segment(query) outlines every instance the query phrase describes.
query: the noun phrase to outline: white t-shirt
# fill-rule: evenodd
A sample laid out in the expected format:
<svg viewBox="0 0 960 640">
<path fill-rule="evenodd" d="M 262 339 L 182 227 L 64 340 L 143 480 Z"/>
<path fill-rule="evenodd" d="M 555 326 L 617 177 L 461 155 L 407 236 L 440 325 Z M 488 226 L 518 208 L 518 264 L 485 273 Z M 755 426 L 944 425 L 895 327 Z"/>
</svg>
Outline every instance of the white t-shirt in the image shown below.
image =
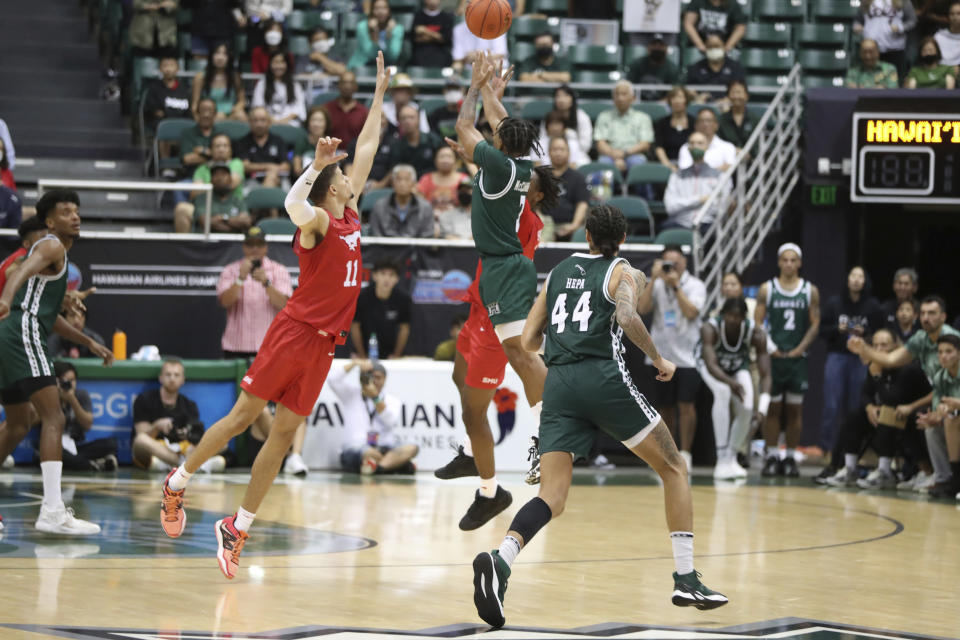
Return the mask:
<svg viewBox="0 0 960 640">
<path fill-rule="evenodd" d="M 569 152 L 569 164 L 575 168 L 590 162 L 590 158 L 583 150 L 580 144 L 577 132 L 569 128 L 565 130 L 565 138 L 568 144 Z M 545 132 L 541 130 L 541 136 L 538 141 L 543 152 L 542 155 L 531 154 L 535 164 L 543 165 L 547 165 L 551 164 L 549 153 L 550 138 L 546 136 Z"/>
<path fill-rule="evenodd" d="M 701 319 L 699 314 L 693 319 L 686 318 L 680 309 L 676 294 L 666 287 L 662 278 L 657 278 L 653 284 L 653 320 L 651 328 L 651 335 L 661 355 L 681 368 L 693 368 L 697 365 L 694 356 L 695 348 L 700 338 Z M 681 277 L 679 286 L 687 298 L 702 312 L 706 297 L 706 289 L 704 283 L 686 271 Z"/>
<path fill-rule="evenodd" d="M 306 120 L 305 102 L 303 89 L 298 82 L 293 82 L 294 98 L 293 102 L 288 102 L 286 85 L 281 82 L 274 82 L 274 91 L 270 103 L 266 103 L 265 93 L 266 89 L 266 78 L 261 78 L 255 87 L 251 107 L 266 107 L 274 121 L 284 118 L 292 113 L 297 117 L 285 124 L 296 126 L 301 126 Z"/>
<path fill-rule="evenodd" d="M 397 108 L 395 103 L 392 99 L 389 101 L 385 101 L 382 106 L 382 113 L 392 125 L 397 126 Z M 431 132 L 425 111 L 420 106 L 416 101 L 412 101 L 408 104 L 417 108 L 420 115 L 420 128 L 421 132 L 426 133 Z"/>
<path fill-rule="evenodd" d="M 733 144 L 723 140 L 718 135 L 714 135 L 713 139 L 707 149 L 704 158 L 705 163 L 712 168 L 719 170 L 725 165 L 732 165 L 736 160 L 737 153 L 736 148 Z M 693 161 L 689 151 L 688 144 L 684 143 L 680 149 L 678 156 L 678 168 L 683 169 L 693 165 Z"/>
<path fill-rule="evenodd" d="M 504 69 L 508 68 L 509 63 L 507 59 L 508 50 L 506 34 L 492 40 L 482 39 L 474 35 L 468 28 L 464 21 L 454 27 L 453 32 L 452 56 L 453 60 L 464 60 L 468 53 L 479 50 L 486 51 L 496 55 L 502 55 L 504 59 Z"/>
<path fill-rule="evenodd" d="M 960 33 L 951 33 L 948 29 L 944 28 L 938 31 L 934 37 L 941 50 L 942 55 L 941 64 L 948 65 L 956 65 L 960 64 Z"/>
<path fill-rule="evenodd" d="M 368 445 L 368 434 L 377 434 L 377 446 L 397 447 L 396 431 L 400 422 L 400 403 L 396 397 L 386 394 L 382 395 L 386 408 L 382 413 L 378 413 L 372 399 L 363 397 L 359 380 L 359 368 L 355 367 L 347 372 L 344 366 L 334 363 L 327 378 L 327 384 L 339 399 L 343 413 L 345 432 L 342 444 L 342 450 L 351 449 L 363 449 Z"/>
</svg>

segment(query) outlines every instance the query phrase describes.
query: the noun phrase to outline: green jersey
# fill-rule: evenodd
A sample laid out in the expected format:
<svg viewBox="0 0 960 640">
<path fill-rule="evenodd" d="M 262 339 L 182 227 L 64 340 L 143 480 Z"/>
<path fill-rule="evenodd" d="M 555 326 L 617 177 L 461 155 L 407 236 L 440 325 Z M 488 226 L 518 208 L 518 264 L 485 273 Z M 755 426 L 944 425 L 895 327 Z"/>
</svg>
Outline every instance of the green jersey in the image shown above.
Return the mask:
<svg viewBox="0 0 960 640">
<path fill-rule="evenodd" d="M 714 344 L 714 348 L 720 368 L 727 374 L 733 374 L 740 370 L 748 370 L 750 363 L 750 350 L 754 327 L 754 320 L 746 319 L 740 326 L 737 341 L 732 344 L 728 342 L 723 319 L 715 316 L 708 319 L 707 322 L 719 336 Z M 702 360 L 702 353 L 703 345 L 701 340 L 695 348 L 695 359 Z"/>
<path fill-rule="evenodd" d="M 615 322 L 615 301 L 611 299 L 607 290 L 610 276 L 615 265 L 624 260 L 620 258 L 607 259 L 597 254 L 574 253 L 563 261 L 552 270 L 546 282 L 547 292 L 546 300 L 549 313 L 549 323 L 546 334 L 545 360 L 548 367 L 577 362 L 591 358 L 614 359 L 620 353 L 622 330 Z"/>
<path fill-rule="evenodd" d="M 932 385 L 937 372 L 942 369 L 939 362 L 937 345 L 924 330 L 919 330 L 903 345 L 919 364 Z M 960 332 L 949 325 L 943 324 L 938 335 L 955 335 L 960 336 Z"/>
<path fill-rule="evenodd" d="M 511 158 L 484 141 L 475 146 L 473 158 L 479 169 L 474 179 L 475 186 L 471 209 L 471 225 L 476 247 L 481 256 L 503 256 L 522 253 L 523 248 L 517 236 L 520 216 L 523 209 L 532 174 L 532 161 Z"/>
<path fill-rule="evenodd" d="M 766 303 L 770 338 L 780 351 L 784 353 L 794 349 L 799 345 L 810 326 L 809 315 L 812 285 L 808 281 L 801 279 L 794 291 L 786 291 L 781 287 L 776 277 L 767 282 Z"/>
<path fill-rule="evenodd" d="M 934 374 L 931 383 L 933 391 L 933 400 L 932 405 L 935 410 L 938 407 L 943 397 L 951 397 L 955 398 L 960 397 L 960 376 L 955 377 L 950 374 L 949 370 L 941 368 Z"/>
</svg>

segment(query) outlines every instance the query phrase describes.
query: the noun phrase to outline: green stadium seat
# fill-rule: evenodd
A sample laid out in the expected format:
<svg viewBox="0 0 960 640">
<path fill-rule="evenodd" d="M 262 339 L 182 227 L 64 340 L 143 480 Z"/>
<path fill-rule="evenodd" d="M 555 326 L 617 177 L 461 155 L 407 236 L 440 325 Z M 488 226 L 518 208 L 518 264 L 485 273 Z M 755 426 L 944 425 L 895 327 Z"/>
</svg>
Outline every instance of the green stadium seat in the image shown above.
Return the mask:
<svg viewBox="0 0 960 640">
<path fill-rule="evenodd" d="M 308 11 L 294 10 L 289 13 L 284 23 L 286 30 L 296 33 L 305 33 L 309 31 L 308 20 Z"/>
<path fill-rule="evenodd" d="M 208 62 L 207 58 L 197 58 L 189 57 L 186 61 L 186 70 L 190 72 L 197 72 L 205 70 Z"/>
<path fill-rule="evenodd" d="M 842 22 L 849 23 L 853 21 L 858 11 L 860 3 L 853 0 L 809 0 L 811 3 L 810 15 L 814 22 Z"/>
<path fill-rule="evenodd" d="M 614 188 L 618 191 L 622 190 L 623 180 L 620 172 L 614 164 L 596 162 L 582 165 L 576 169 L 589 180 L 590 176 L 595 173 L 609 170 L 613 172 L 614 180 Z"/>
<path fill-rule="evenodd" d="M 585 227 L 580 227 L 576 229 L 572 235 L 571 240 L 573 242 L 587 242 L 586 231 Z"/>
<path fill-rule="evenodd" d="M 409 66 L 403 69 L 413 80 L 423 79 L 438 80 L 443 80 L 448 77 L 452 77 L 455 73 L 453 69 L 449 67 L 444 68 L 438 67 L 425 67 Z"/>
<path fill-rule="evenodd" d="M 515 64 L 517 64 L 529 58 L 535 54 L 535 46 L 530 42 L 518 41 L 510 49 L 510 61 Z"/>
<path fill-rule="evenodd" d="M 156 161 L 156 174 L 158 177 L 161 170 L 171 168 L 178 168 L 182 165 L 179 156 L 167 158 L 159 158 L 159 154 L 158 143 L 163 142 L 179 143 L 180 137 L 183 131 L 195 125 L 194 120 L 188 119 L 172 118 L 159 121 L 157 125 L 154 141 L 154 156 Z"/>
<path fill-rule="evenodd" d="M 754 12 L 754 17 L 761 22 L 793 22 L 800 23 L 805 21 L 806 17 L 806 9 L 803 0 L 756 0 L 753 2 Z"/>
<path fill-rule="evenodd" d="M 683 65 L 688 67 L 704 58 L 704 54 L 695 47 L 691 46 L 688 46 L 683 49 Z"/>
<path fill-rule="evenodd" d="M 438 108 L 443 107 L 447 102 L 441 98 L 425 98 L 418 100 L 421 109 L 428 115 Z"/>
<path fill-rule="evenodd" d="M 248 210 L 278 209 L 285 212 L 284 203 L 286 194 L 284 190 L 279 188 L 268 188 L 264 187 L 251 190 L 246 196 L 245 200 Z"/>
<path fill-rule="evenodd" d="M 134 57 L 132 60 L 132 92 L 134 101 L 139 101 L 141 94 L 150 79 L 155 78 L 159 76 L 159 64 L 157 59 L 152 57 Z"/>
<path fill-rule="evenodd" d="M 247 49 L 247 37 L 245 33 L 237 33 L 234 38 L 234 51 L 235 55 L 240 56 L 246 53 Z"/>
<path fill-rule="evenodd" d="M 532 7 L 528 5 L 527 10 L 528 13 L 538 13 L 545 14 L 549 16 L 555 16 L 564 18 L 568 16 L 568 0 L 535 0 L 531 3 Z"/>
<path fill-rule="evenodd" d="M 176 16 L 178 29 L 188 31 L 192 23 L 192 11 L 189 9 L 178 9 Z"/>
<path fill-rule="evenodd" d="M 307 36 L 292 36 L 289 40 L 289 52 L 295 56 L 308 56 L 311 52 L 311 46 Z"/>
<path fill-rule="evenodd" d="M 843 87 L 844 85 L 845 76 L 839 75 L 834 76 L 824 75 L 804 74 L 802 81 L 804 87 L 807 88 L 830 87 Z"/>
<path fill-rule="evenodd" d="M 608 199 L 605 203 L 621 210 L 628 222 L 628 232 L 635 229 L 635 225 L 643 222 L 648 230 L 648 235 L 644 236 L 637 236 L 647 240 L 652 239 L 654 235 L 654 223 L 650 210 L 646 201 L 642 198 L 631 196 L 616 196 Z"/>
<path fill-rule="evenodd" d="M 689 229 L 673 228 L 662 231 L 656 235 L 655 243 L 664 245 L 677 244 L 682 246 L 689 245 L 692 247 L 693 237 L 693 232 Z"/>
<path fill-rule="evenodd" d="M 307 132 L 301 127 L 297 126 L 280 124 L 270 126 L 270 132 L 281 138 L 289 145 L 291 149 L 303 144 L 307 141 Z"/>
<path fill-rule="evenodd" d="M 790 45 L 791 41 L 791 25 L 781 22 L 777 23 L 750 23 L 746 25 L 746 31 L 742 42 L 745 50 L 753 47 L 786 47 Z"/>
<path fill-rule="evenodd" d="M 566 54 L 574 69 L 581 70 L 613 70 L 621 67 L 621 50 L 619 45 L 610 45 L 573 45 L 568 48 Z"/>
<path fill-rule="evenodd" d="M 289 235 L 293 235 L 297 229 L 296 225 L 285 215 L 275 218 L 262 218 L 256 225 L 261 229 L 264 234 Z"/>
<path fill-rule="evenodd" d="M 178 58 L 183 59 L 191 56 L 191 37 L 189 33 L 181 32 L 178 35 L 178 46 L 177 48 Z"/>
<path fill-rule="evenodd" d="M 832 24 L 808 24 L 798 25 L 794 30 L 795 45 L 798 50 L 811 48 L 828 49 L 846 49 L 849 43 L 851 31 L 848 26 L 842 23 Z"/>
<path fill-rule="evenodd" d="M 215 124 L 215 131 L 218 133 L 223 133 L 229 136 L 232 141 L 236 141 L 248 134 L 250 130 L 248 123 L 234 120 L 223 120 Z"/>
<path fill-rule="evenodd" d="M 595 122 L 600 113 L 601 113 L 612 108 L 611 102 L 609 101 L 579 101 L 577 106 L 581 109 L 589 116 L 592 122 Z"/>
<path fill-rule="evenodd" d="M 804 70 L 808 72 L 827 72 L 835 75 L 839 72 L 845 72 L 849 66 L 850 60 L 846 50 L 841 49 L 831 51 L 821 50 L 800 50 L 798 57 L 798 61 Z"/>
<path fill-rule="evenodd" d="M 559 33 L 558 25 L 552 25 L 547 19 L 541 18 L 537 18 L 524 15 L 515 17 L 508 33 L 508 37 L 513 39 L 512 46 L 519 42 L 525 42 L 532 43 L 535 37 L 540 34 L 546 32 L 550 32 L 556 35 Z"/>
<path fill-rule="evenodd" d="M 583 70 L 575 70 L 572 75 L 573 82 L 582 83 L 613 85 L 625 76 L 619 71 L 605 71 Z"/>
<path fill-rule="evenodd" d="M 339 91 L 325 91 L 318 94 L 314 97 L 312 102 L 312 106 L 323 105 L 333 100 L 339 96 Z"/>
<path fill-rule="evenodd" d="M 364 14 L 356 12 L 349 12 L 347 13 L 341 14 L 345 35 L 352 39 L 357 29 L 359 23 L 367 17 Z"/>
<path fill-rule="evenodd" d="M 780 86 L 786 83 L 787 74 L 751 74 L 747 76 L 747 81 L 748 87 L 763 87 Z"/>
<path fill-rule="evenodd" d="M 625 70 L 629 68 L 632 63 L 636 60 L 646 57 L 647 53 L 647 48 L 643 45 L 627 45 L 623 47 L 623 69 Z"/>
<path fill-rule="evenodd" d="M 650 162 L 635 166 L 630 169 L 627 176 L 626 185 L 627 191 L 636 192 L 641 185 L 652 185 L 656 197 L 661 197 L 672 172 L 669 167 L 655 162 Z M 650 211 L 657 213 L 665 213 L 665 208 L 661 200 L 652 200 L 647 203 Z M 653 227 L 651 221 L 651 234 L 653 234 Z"/>
<path fill-rule="evenodd" d="M 787 48 L 782 48 L 778 49 L 745 49 L 742 53 L 740 60 L 740 64 L 749 72 L 756 71 L 777 71 L 787 73 L 792 67 L 794 63 L 794 55 L 792 50 Z"/>
<path fill-rule="evenodd" d="M 523 106 L 521 112 L 521 118 L 531 120 L 542 120 L 553 108 L 553 101 L 536 99 L 526 102 Z"/>
<path fill-rule="evenodd" d="M 721 114 L 719 108 L 712 104 L 700 103 L 693 103 L 688 105 L 687 110 L 688 116 L 695 119 L 700 111 L 705 108 L 712 110 L 718 119 Z"/>
<path fill-rule="evenodd" d="M 391 12 L 391 14 L 414 14 L 420 7 L 420 0 L 390 0 L 389 4 Z"/>
<path fill-rule="evenodd" d="M 670 114 L 669 108 L 664 104 L 656 102 L 645 102 L 643 103 L 634 104 L 634 109 L 647 114 L 654 122 Z"/>
<path fill-rule="evenodd" d="M 383 189 L 374 189 L 362 195 L 359 205 L 361 214 L 369 214 L 374 204 L 381 199 L 389 196 L 393 193 L 392 189 L 385 188 Z"/>
<path fill-rule="evenodd" d="M 393 14 L 394 19 L 404 28 L 405 37 L 409 37 L 409 35 L 412 30 L 414 17 L 414 13 L 401 13 L 397 14 Z M 393 6 L 391 2 L 391 10 Z"/>
</svg>

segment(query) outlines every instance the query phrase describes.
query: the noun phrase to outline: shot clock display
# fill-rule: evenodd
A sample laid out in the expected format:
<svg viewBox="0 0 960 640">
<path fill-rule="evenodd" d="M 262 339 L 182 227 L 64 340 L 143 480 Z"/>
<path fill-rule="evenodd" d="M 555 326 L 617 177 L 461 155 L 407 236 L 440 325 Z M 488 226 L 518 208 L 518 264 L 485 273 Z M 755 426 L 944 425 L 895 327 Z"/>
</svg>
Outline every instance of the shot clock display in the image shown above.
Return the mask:
<svg viewBox="0 0 960 640">
<path fill-rule="evenodd" d="M 866 112 L 858 111 L 853 114 L 851 200 L 857 202 L 917 203 L 922 204 L 960 204 L 960 114 L 934 114 Z"/>
</svg>

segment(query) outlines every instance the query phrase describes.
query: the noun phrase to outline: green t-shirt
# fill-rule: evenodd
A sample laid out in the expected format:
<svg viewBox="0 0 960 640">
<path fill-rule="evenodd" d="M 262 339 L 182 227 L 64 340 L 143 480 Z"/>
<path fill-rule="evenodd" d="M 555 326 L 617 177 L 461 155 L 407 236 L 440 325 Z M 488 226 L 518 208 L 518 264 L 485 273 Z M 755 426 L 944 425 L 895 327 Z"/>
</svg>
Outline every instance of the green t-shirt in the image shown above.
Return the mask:
<svg viewBox="0 0 960 640">
<path fill-rule="evenodd" d="M 227 215 L 230 219 L 247 212 L 247 208 L 243 197 L 232 192 L 226 199 L 219 199 L 215 193 L 212 197 L 211 210 L 211 217 Z M 206 209 L 206 195 L 202 194 L 194 199 L 195 212 L 194 217 L 195 226 L 199 227 L 203 227 L 203 220 Z"/>
<path fill-rule="evenodd" d="M 955 377 L 951 375 L 947 369 L 940 368 L 934 376 L 931 385 L 933 389 L 933 401 L 932 405 L 935 410 L 938 406 L 941 398 L 946 397 L 960 398 L 960 376 Z"/>
<path fill-rule="evenodd" d="M 205 135 L 200 131 L 199 126 L 195 125 L 186 129 L 181 133 L 180 142 L 180 149 L 181 159 L 191 152 L 197 147 L 203 147 L 209 149 L 214 131 L 209 135 Z"/>
<path fill-rule="evenodd" d="M 946 88 L 946 82 L 945 78 L 948 76 L 954 76 L 953 67 L 941 64 L 932 69 L 928 69 L 918 66 L 912 67 L 908 73 L 907 79 L 913 78 L 916 82 L 916 88 L 923 89 L 942 89 Z"/>
<path fill-rule="evenodd" d="M 628 80 L 633 83 L 639 83 L 655 81 L 656 83 L 667 84 L 676 84 L 680 82 L 680 69 L 669 59 L 664 60 L 662 64 L 656 65 L 651 62 L 648 56 L 646 56 L 635 60 L 630 64 L 628 72 Z"/>
<path fill-rule="evenodd" d="M 937 345 L 924 330 L 919 330 L 903 345 L 919 364 L 932 385 L 936 374 L 941 368 L 939 362 Z M 945 323 L 941 328 L 940 335 L 956 335 L 960 336 L 960 332 Z"/>
<path fill-rule="evenodd" d="M 867 70 L 858 64 L 850 68 L 847 73 L 844 86 L 848 88 L 898 88 L 898 77 L 896 69 L 892 64 L 882 61 L 878 61 L 876 67 L 871 70 Z"/>
<path fill-rule="evenodd" d="M 699 17 L 696 28 L 701 37 L 705 34 L 712 32 L 721 32 L 726 41 L 735 25 L 747 23 L 747 17 L 737 0 L 723 0 L 718 8 L 708 0 L 693 0 L 683 11 L 697 13 Z"/>
<path fill-rule="evenodd" d="M 228 164 L 230 171 L 233 176 L 239 176 L 241 184 L 239 184 L 235 191 L 235 195 L 242 199 L 243 197 L 243 188 L 242 184 L 245 174 L 243 165 L 243 161 L 237 158 L 232 158 Z M 211 182 L 211 172 L 208 165 L 199 165 L 193 175 L 193 182 L 208 184 Z"/>
<path fill-rule="evenodd" d="M 471 225 L 476 247 L 481 256 L 503 256 L 522 253 L 523 248 L 517 236 L 519 222 L 531 178 L 532 164 L 531 160 L 511 158 L 485 141 L 481 141 L 474 148 L 473 161 L 480 168 L 475 176 L 471 210 Z"/>
<path fill-rule="evenodd" d="M 521 62 L 519 70 L 522 73 L 555 72 L 572 72 L 572 66 L 568 59 L 564 56 L 554 55 L 552 63 L 548 65 L 542 63 L 535 53 Z"/>
</svg>

